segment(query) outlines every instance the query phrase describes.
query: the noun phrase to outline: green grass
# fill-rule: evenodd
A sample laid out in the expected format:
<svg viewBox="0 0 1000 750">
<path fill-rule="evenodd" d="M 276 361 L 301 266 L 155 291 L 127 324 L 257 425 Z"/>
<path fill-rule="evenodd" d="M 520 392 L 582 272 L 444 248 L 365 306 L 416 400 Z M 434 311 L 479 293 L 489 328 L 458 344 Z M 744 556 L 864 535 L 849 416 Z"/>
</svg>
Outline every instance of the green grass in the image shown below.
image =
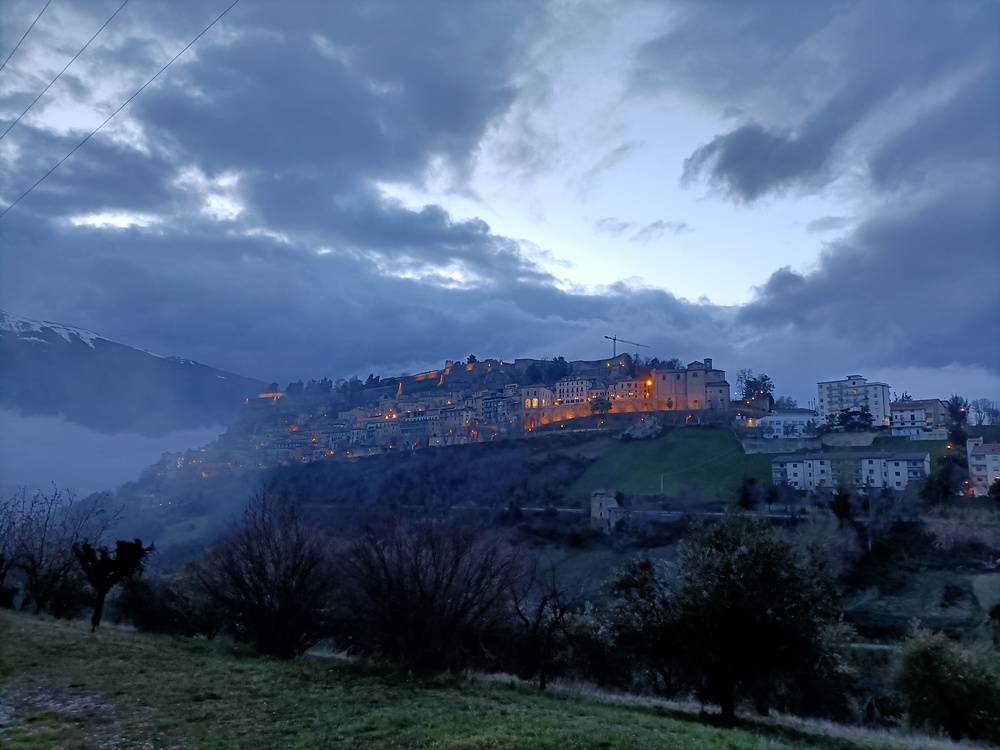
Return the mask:
<svg viewBox="0 0 1000 750">
<path fill-rule="evenodd" d="M 0 747 L 16 749 L 148 746 L 206 748 L 527 748 L 638 748 L 745 749 L 824 748 L 828 750 L 890 746 L 883 735 L 825 736 L 817 729 L 769 720 L 745 721 L 735 729 L 718 726 L 692 712 L 656 705 L 629 705 L 556 693 L 541 694 L 523 685 L 491 680 L 472 680 L 456 676 L 417 676 L 391 668 L 317 656 L 286 663 L 255 657 L 246 650 L 226 643 L 153 636 L 108 629 L 91 634 L 85 625 L 0 612 Z"/>
<path fill-rule="evenodd" d="M 769 483 L 771 476 L 770 455 L 748 455 L 743 452 L 739 439 L 728 429 L 694 427 L 676 429 L 657 440 L 623 442 L 615 440 L 609 441 L 603 453 L 565 493 L 568 498 L 589 498 L 591 492 L 598 488 L 613 488 L 626 494 L 656 495 L 662 491 L 669 496 L 684 496 L 723 501 L 735 500 L 741 480 L 746 476 L 755 477 L 760 483 Z"/>
</svg>

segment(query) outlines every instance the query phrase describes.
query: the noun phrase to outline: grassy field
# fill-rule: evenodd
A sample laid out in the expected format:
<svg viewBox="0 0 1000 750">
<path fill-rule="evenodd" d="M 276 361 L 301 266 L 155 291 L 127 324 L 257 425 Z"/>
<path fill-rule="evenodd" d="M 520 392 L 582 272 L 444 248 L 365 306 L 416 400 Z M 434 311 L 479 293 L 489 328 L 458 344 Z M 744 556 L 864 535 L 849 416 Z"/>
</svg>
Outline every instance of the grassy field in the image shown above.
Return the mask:
<svg viewBox="0 0 1000 750">
<path fill-rule="evenodd" d="M 740 749 L 922 747 L 945 744 L 834 728 L 827 737 L 817 726 L 773 720 L 749 720 L 734 728 L 723 728 L 695 712 L 657 705 L 631 705 L 553 692 L 542 694 L 513 682 L 451 676 L 419 677 L 390 668 L 332 658 L 308 657 L 289 663 L 255 657 L 246 650 L 226 643 L 152 636 L 105 628 L 92 635 L 82 622 L 63 622 L 4 612 L 0 614 L 0 746 L 13 750 L 103 747 L 184 748 L 560 748 L 639 748 Z"/>
<path fill-rule="evenodd" d="M 729 429 L 692 427 L 675 429 L 657 440 L 623 442 L 610 439 L 603 453 L 566 492 L 567 499 L 589 498 L 591 492 L 598 488 L 613 488 L 626 494 L 654 495 L 662 492 L 667 495 L 727 501 L 735 499 L 741 480 L 746 476 L 755 477 L 760 483 L 770 483 L 771 471 L 769 455 L 745 455 L 737 436 Z"/>
</svg>

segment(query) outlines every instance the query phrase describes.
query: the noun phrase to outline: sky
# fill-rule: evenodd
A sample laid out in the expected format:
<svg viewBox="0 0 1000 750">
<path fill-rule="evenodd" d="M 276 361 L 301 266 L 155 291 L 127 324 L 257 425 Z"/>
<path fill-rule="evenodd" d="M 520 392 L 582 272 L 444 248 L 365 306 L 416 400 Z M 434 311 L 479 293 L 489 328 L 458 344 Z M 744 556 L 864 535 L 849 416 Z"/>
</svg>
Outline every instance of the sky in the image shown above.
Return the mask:
<svg viewBox="0 0 1000 750">
<path fill-rule="evenodd" d="M 464 357 L 597 359 L 612 354 L 607 335 L 647 345 L 625 349 L 686 362 L 711 356 L 718 368 L 762 372 L 803 406 L 816 397 L 816 382 L 860 374 L 918 398 L 1000 398 L 1000 3 L 989 0 L 567 2 L 240 1 L 205 31 L 233 0 L 130 0 L 31 108 L 32 101 L 121 6 L 121 0 L 7 0 L 0 5 L 0 57 L 14 51 L 0 72 L 0 131 L 24 115 L 0 140 L 0 237 L 0 308 L 14 315 L 75 325 L 122 343 L 270 381 L 413 373 Z M 204 35 L 30 192 L 26 192 L 204 30 Z"/>
</svg>

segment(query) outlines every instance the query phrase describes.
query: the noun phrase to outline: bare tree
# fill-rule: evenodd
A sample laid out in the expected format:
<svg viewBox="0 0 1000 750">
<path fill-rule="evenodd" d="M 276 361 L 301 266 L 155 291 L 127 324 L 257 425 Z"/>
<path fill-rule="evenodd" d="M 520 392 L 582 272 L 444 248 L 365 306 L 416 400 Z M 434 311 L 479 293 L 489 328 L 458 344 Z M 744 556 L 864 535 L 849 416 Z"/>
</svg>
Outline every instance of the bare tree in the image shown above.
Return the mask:
<svg viewBox="0 0 1000 750">
<path fill-rule="evenodd" d="M 0 498 L 0 606 L 8 607 L 12 605 L 17 588 L 5 586 L 6 580 L 14 565 L 20 524 L 20 511 L 25 504 L 24 500 L 25 488 L 19 488 L 16 493 L 8 497 Z"/>
<path fill-rule="evenodd" d="M 509 594 L 516 569 L 515 559 L 498 539 L 469 524 L 449 523 L 444 524 L 414 523 L 396 519 L 365 527 L 347 546 L 343 561 L 345 615 L 342 632 L 346 644 L 361 653 L 390 659 L 414 668 L 432 670 L 464 667 L 487 661 L 492 654 L 491 645 L 509 625 L 511 615 Z"/>
<path fill-rule="evenodd" d="M 303 523 L 296 503 L 287 493 L 272 497 L 262 492 L 251 499 L 244 512 L 243 519 L 215 544 L 203 561 L 198 576 L 207 593 L 226 613 L 229 626 L 236 637 L 252 644 L 259 653 L 287 659 L 300 655 L 329 635 L 333 601 L 337 579 L 330 539 L 325 532 Z"/>
<path fill-rule="evenodd" d="M 568 646 L 567 620 L 572 613 L 582 608 L 585 600 L 585 581 L 569 582 L 560 576 L 555 563 L 549 559 L 544 565 L 535 557 L 525 567 L 520 576 L 512 582 L 512 599 L 520 636 L 516 643 L 519 653 L 520 672 L 523 677 L 538 677 L 539 690 L 544 690 L 549 676 L 559 652 Z"/>
<path fill-rule="evenodd" d="M 106 533 L 117 523 L 118 515 L 110 513 L 104 508 L 101 497 L 96 495 L 84 501 L 78 501 L 72 491 L 65 492 L 54 486 L 50 493 L 36 491 L 29 499 L 24 491 L 19 494 L 16 503 L 17 529 L 15 533 L 14 566 L 23 575 L 24 595 L 21 608 L 29 608 L 36 612 L 47 611 L 56 616 L 66 616 L 78 611 L 81 583 L 72 544 L 84 541 L 99 544 Z"/>
</svg>

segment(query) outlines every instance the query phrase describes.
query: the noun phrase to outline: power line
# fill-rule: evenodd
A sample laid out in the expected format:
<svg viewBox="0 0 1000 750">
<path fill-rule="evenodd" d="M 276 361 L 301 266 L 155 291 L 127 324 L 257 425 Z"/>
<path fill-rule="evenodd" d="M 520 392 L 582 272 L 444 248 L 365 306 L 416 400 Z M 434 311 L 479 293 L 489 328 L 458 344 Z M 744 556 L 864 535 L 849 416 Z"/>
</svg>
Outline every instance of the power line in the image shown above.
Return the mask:
<svg viewBox="0 0 1000 750">
<path fill-rule="evenodd" d="M 1 65 L 0 63 L 0 72 L 5 67 L 7 63 L 15 53 L 45 11 L 48 7 L 52 0 L 47 0 L 45 5 L 36 17 L 32 23 L 7 57 Z"/>
<path fill-rule="evenodd" d="M 111 22 L 130 0 L 125 0 L 111 16 L 55 77 L 28 106 L 7 128 L 0 136 L 1 141 L 10 131 L 61 76 L 91 44 L 97 37 Z"/>
<path fill-rule="evenodd" d="M 0 213 L 0 220 L 24 198 L 29 194 L 98 132 L 148 86 L 152 83 L 183 54 L 240 2 L 240 0 L 233 0 L 233 2 L 189 43 L 172 58 L 162 68 L 137 90 L 117 109 L 32 185 Z"/>
</svg>

